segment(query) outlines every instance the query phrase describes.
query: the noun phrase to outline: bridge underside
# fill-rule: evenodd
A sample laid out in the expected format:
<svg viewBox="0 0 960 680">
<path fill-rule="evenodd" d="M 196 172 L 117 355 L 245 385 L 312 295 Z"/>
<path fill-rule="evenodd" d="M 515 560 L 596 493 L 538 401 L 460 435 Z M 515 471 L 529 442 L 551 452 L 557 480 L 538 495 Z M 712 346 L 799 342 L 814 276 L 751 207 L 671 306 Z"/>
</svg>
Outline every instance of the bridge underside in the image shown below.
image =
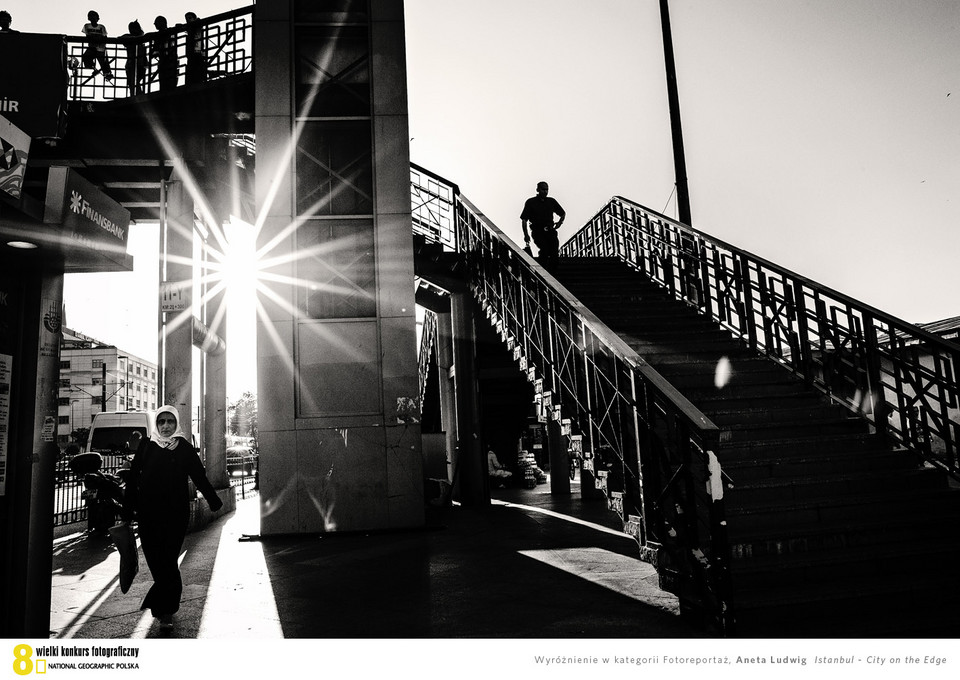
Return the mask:
<svg viewBox="0 0 960 680">
<path fill-rule="evenodd" d="M 24 183 L 25 191 L 36 200 L 43 201 L 48 169 L 55 166 L 76 168 L 91 182 L 129 211 L 134 221 L 159 221 L 162 213 L 162 183 L 171 179 L 175 164 L 181 161 L 194 177 L 213 214 L 225 220 L 232 214 L 253 222 L 253 174 L 255 162 L 251 141 L 254 130 L 253 74 L 241 74 L 201 84 L 181 87 L 174 90 L 103 102 L 71 102 L 66 112 L 66 134 L 60 139 L 34 143 Z"/>
</svg>

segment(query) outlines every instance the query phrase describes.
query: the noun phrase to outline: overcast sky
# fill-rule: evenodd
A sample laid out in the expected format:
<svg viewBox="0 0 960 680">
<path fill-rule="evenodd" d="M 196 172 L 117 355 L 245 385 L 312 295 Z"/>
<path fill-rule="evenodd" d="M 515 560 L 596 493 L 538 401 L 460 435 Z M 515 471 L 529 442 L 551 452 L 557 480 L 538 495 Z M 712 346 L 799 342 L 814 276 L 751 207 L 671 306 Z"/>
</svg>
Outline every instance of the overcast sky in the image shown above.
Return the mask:
<svg viewBox="0 0 960 680">
<path fill-rule="evenodd" d="M 696 228 L 909 321 L 926 322 L 957 315 L 957 260 L 960 244 L 960 1 L 950 0 L 670 0 L 693 224 Z M 676 217 L 673 167 L 658 0 L 405 0 L 412 160 L 459 184 L 462 192 L 502 229 L 519 240 L 519 211 L 542 178 L 569 213 L 560 240 L 567 238 L 616 194 Z M 94 3 L 111 35 L 124 33 L 127 21 L 137 17 L 147 30 L 157 12 L 178 23 L 187 9 L 206 16 L 245 4 L 220 1 L 140 3 L 132 17 L 127 0 Z M 79 34 L 88 7 L 64 0 L 5 3 L 19 30 Z M 78 330 L 122 344 L 149 359 L 153 337 L 126 340 L 141 324 L 116 329 L 82 305 L 81 286 L 68 277 L 68 322 Z M 130 307 L 150 323 L 156 316 L 139 298 Z M 135 255 L 140 263 L 154 252 L 152 245 Z"/>
</svg>

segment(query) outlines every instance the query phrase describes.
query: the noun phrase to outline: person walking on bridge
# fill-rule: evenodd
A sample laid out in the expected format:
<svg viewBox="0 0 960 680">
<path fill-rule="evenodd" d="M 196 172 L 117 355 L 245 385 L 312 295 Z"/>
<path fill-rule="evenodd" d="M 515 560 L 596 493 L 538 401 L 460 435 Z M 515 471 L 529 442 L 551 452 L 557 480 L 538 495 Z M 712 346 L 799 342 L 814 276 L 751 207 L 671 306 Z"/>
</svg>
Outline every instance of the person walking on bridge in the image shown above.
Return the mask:
<svg viewBox="0 0 960 680">
<path fill-rule="evenodd" d="M 559 239 L 557 233 L 565 218 L 565 211 L 555 199 L 548 196 L 549 186 L 547 182 L 542 181 L 537 184 L 537 194 L 526 200 L 520 217 L 525 243 L 529 245 L 531 234 L 538 249 L 538 259 L 541 265 L 551 273 L 555 273 L 557 268 L 559 256 Z M 558 216 L 559 220 L 554 224 L 554 215 Z"/>
</svg>

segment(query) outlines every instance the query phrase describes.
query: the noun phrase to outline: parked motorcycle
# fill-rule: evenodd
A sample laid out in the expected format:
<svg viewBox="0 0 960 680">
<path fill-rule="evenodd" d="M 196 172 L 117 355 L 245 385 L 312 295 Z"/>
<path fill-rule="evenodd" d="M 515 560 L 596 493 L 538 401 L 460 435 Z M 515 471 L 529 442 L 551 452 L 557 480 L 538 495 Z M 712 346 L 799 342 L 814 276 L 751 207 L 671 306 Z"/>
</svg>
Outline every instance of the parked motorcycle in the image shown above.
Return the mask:
<svg viewBox="0 0 960 680">
<path fill-rule="evenodd" d="M 87 509 L 88 523 L 88 534 L 96 536 L 109 536 L 109 530 L 121 516 L 123 493 L 127 470 L 119 470 L 117 474 L 102 471 L 103 459 L 101 454 L 94 452 L 78 454 L 71 459 L 70 466 L 75 475 L 83 480 L 84 488 L 82 495 Z"/>
</svg>

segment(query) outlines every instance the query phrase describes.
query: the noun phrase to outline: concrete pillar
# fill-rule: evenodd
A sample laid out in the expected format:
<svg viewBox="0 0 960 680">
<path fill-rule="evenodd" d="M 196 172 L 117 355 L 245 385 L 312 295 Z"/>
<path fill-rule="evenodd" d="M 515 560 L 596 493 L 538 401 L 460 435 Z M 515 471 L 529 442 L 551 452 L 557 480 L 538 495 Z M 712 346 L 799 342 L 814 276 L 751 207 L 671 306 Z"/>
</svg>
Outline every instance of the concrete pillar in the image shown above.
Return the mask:
<svg viewBox="0 0 960 680">
<path fill-rule="evenodd" d="M 448 481 L 453 482 L 453 455 L 457 447 L 457 436 L 456 396 L 455 381 L 451 375 L 453 367 L 453 342 L 452 319 L 450 313 L 438 313 L 437 318 L 437 357 L 441 415 L 441 426 L 445 436 L 446 445 L 447 477 Z"/>
<path fill-rule="evenodd" d="M 550 492 L 554 495 L 571 495 L 571 488 L 569 474 L 569 461 L 567 437 L 563 435 L 560 423 L 550 418 L 547 422 L 547 444 L 551 469 L 550 484 Z"/>
<path fill-rule="evenodd" d="M 182 312 L 170 312 L 165 314 L 165 340 L 163 392 L 163 403 L 175 406 L 179 412 L 183 431 L 189 434 L 193 415 L 193 372 L 192 368 L 193 346 L 193 301 L 192 297 L 194 246 L 194 202 L 183 182 L 175 179 L 167 183 L 166 192 L 165 226 L 167 247 L 166 282 L 178 285 L 186 310 Z"/>
<path fill-rule="evenodd" d="M 257 154 L 258 247 L 271 263 L 260 291 L 257 338 L 261 522 L 262 534 L 305 533 L 421 526 L 425 521 L 425 506 L 419 418 L 417 360 L 403 13 L 402 2 L 370 2 L 342 12 L 321 5 L 280 0 L 257 5 L 254 36 Z M 306 65 L 296 80 L 290 67 L 293 63 Z M 355 64 L 345 82 L 334 76 Z"/>
<path fill-rule="evenodd" d="M 475 303 L 470 293 L 451 293 L 451 326 L 453 341 L 453 357 L 456 410 L 456 446 L 452 464 L 455 472 L 454 495 L 463 505 L 481 505 L 489 502 L 486 461 L 482 451 L 478 390 L 479 384 L 476 367 L 476 344 L 474 324 L 474 313 Z"/>
<path fill-rule="evenodd" d="M 0 613 L 0 637 L 46 639 L 49 635 L 51 592 L 51 548 L 53 537 L 54 471 L 59 452 L 56 442 L 63 282 L 62 265 L 28 260 L 24 262 L 4 262 L 0 285 L 4 300 L 0 318 L 4 323 L 0 336 L 4 380 L 10 391 L 4 400 L 7 452 L 4 493 L 0 498 L 0 573 L 3 577 Z"/>
<path fill-rule="evenodd" d="M 54 537 L 50 511 L 54 503 L 54 487 L 55 467 L 60 452 L 56 442 L 57 400 L 59 389 L 59 370 L 64 277 L 61 269 L 47 269 L 42 276 L 39 319 L 40 335 L 37 368 L 33 469 L 31 477 L 31 495 L 29 541 L 27 560 L 26 604 L 27 627 L 37 633 L 49 633 L 49 612 L 51 600 L 50 549 Z"/>
<path fill-rule="evenodd" d="M 205 462 L 209 478 L 215 489 L 224 489 L 229 487 L 229 479 L 226 468 L 226 439 L 227 427 L 226 406 L 227 402 L 226 383 L 227 357 L 225 351 L 205 353 L 203 384 L 203 442 L 206 458 Z M 225 290 L 206 299 L 204 319 L 207 329 L 227 343 L 226 324 Z"/>
</svg>

